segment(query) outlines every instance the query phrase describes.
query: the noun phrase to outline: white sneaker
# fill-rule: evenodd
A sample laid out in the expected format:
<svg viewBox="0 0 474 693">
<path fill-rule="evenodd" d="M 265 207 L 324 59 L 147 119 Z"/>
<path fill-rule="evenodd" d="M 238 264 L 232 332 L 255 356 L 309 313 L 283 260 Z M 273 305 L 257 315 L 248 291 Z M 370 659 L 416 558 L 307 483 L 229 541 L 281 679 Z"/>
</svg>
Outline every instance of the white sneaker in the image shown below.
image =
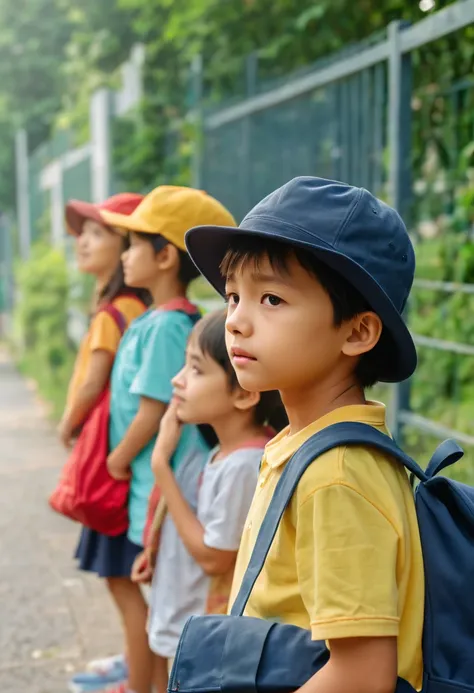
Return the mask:
<svg viewBox="0 0 474 693">
<path fill-rule="evenodd" d="M 93 660 L 88 663 L 86 669 L 91 672 L 99 674 L 106 675 L 111 670 L 116 671 L 122 667 L 125 671 L 127 667 L 124 654 L 112 656 L 109 657 Z"/>
</svg>

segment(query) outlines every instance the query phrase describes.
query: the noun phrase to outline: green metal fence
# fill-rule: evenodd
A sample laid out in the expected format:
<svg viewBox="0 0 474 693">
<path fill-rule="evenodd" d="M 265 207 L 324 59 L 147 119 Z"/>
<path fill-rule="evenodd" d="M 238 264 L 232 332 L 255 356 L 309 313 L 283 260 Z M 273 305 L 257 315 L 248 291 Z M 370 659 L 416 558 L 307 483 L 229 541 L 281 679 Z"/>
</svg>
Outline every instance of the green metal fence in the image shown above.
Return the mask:
<svg viewBox="0 0 474 693">
<path fill-rule="evenodd" d="M 360 71 L 329 83 L 310 79 L 319 75 L 318 71 L 283 86 L 275 93 L 269 92 L 242 104 L 207 116 L 204 121 L 205 130 L 202 173 L 202 186 L 213 192 L 241 218 L 258 200 L 293 176 L 317 174 L 325 177 L 357 182 L 381 195 L 384 181 L 383 154 L 386 143 L 386 92 L 387 72 L 385 64 L 377 63 Z"/>
<path fill-rule="evenodd" d="M 410 322 L 419 349 L 420 367 L 416 377 L 395 389 L 391 410 L 393 431 L 418 452 L 441 437 L 453 435 L 469 447 L 474 445 L 474 323 L 469 301 L 474 294 L 474 253 L 470 278 L 470 223 L 468 213 L 463 220 L 459 199 L 467 176 L 462 164 L 474 139 L 474 90 L 471 78 L 453 80 L 454 68 L 448 76 L 451 83 L 434 85 L 425 66 L 435 46 L 443 59 L 443 39 L 460 37 L 474 23 L 474 0 L 462 0 L 412 26 L 394 22 L 376 39 L 272 85 L 258 84 L 255 67 L 246 71 L 252 80 L 249 97 L 202 114 L 203 137 L 198 185 L 219 197 L 240 219 L 262 197 L 295 175 L 316 175 L 338 179 L 366 187 L 401 210 L 412 231 L 421 263 L 413 294 Z M 453 269 L 449 262 L 439 265 L 440 257 L 448 251 L 441 244 L 454 237 Z M 465 342 L 452 324 L 465 322 Z M 471 323 L 473 342 L 469 341 Z"/>
</svg>

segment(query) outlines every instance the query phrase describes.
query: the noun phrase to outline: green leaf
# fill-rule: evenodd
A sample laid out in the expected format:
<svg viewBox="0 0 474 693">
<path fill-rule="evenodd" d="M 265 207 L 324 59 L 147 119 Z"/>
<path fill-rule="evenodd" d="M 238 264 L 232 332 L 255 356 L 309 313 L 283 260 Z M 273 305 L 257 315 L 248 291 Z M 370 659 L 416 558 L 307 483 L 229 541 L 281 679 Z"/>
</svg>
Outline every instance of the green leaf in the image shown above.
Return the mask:
<svg viewBox="0 0 474 693">
<path fill-rule="evenodd" d="M 310 7 L 297 17 L 295 24 L 296 28 L 300 31 L 304 31 L 312 21 L 320 20 L 325 15 L 326 11 L 326 3 L 322 3 L 320 2 Z"/>
</svg>

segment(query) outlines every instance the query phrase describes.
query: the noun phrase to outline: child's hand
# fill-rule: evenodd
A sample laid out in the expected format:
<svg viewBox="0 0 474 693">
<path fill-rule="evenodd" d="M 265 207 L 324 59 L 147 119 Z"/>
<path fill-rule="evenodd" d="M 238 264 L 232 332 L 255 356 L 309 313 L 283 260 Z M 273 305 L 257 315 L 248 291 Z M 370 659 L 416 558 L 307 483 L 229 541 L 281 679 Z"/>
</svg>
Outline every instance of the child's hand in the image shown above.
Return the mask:
<svg viewBox="0 0 474 693">
<path fill-rule="evenodd" d="M 155 475 L 160 473 L 163 468 L 168 466 L 177 446 L 180 437 L 182 425 L 177 415 L 177 402 L 172 400 L 160 423 L 160 427 L 152 458 L 152 468 Z"/>
<path fill-rule="evenodd" d="M 154 568 L 156 561 L 156 552 L 151 547 L 147 547 L 142 553 L 137 556 L 132 567 L 131 576 L 132 581 L 138 584 L 149 584 L 151 581 L 153 576 Z"/>
<path fill-rule="evenodd" d="M 112 478 L 118 481 L 128 481 L 131 477 L 130 469 L 129 465 L 125 465 L 121 459 L 116 449 L 110 453 L 107 459 L 107 468 Z"/>
<path fill-rule="evenodd" d="M 73 445 L 74 437 L 74 432 L 70 426 L 66 417 L 60 423 L 58 429 L 58 435 L 60 440 L 66 449 L 70 449 Z"/>
</svg>

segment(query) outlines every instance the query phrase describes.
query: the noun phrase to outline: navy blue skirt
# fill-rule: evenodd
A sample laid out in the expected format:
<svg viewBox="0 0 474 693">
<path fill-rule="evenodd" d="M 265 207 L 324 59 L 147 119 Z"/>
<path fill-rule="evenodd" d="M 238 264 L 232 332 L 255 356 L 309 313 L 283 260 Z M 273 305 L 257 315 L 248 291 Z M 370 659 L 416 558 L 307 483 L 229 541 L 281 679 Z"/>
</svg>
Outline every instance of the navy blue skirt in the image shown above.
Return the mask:
<svg viewBox="0 0 474 693">
<path fill-rule="evenodd" d="M 128 539 L 127 533 L 114 537 L 106 536 L 88 528 L 83 527 L 75 555 L 80 570 L 96 573 L 100 577 L 104 578 L 125 577 L 130 577 L 133 564 L 138 554 L 142 551 L 143 547 L 135 544 Z"/>
</svg>

